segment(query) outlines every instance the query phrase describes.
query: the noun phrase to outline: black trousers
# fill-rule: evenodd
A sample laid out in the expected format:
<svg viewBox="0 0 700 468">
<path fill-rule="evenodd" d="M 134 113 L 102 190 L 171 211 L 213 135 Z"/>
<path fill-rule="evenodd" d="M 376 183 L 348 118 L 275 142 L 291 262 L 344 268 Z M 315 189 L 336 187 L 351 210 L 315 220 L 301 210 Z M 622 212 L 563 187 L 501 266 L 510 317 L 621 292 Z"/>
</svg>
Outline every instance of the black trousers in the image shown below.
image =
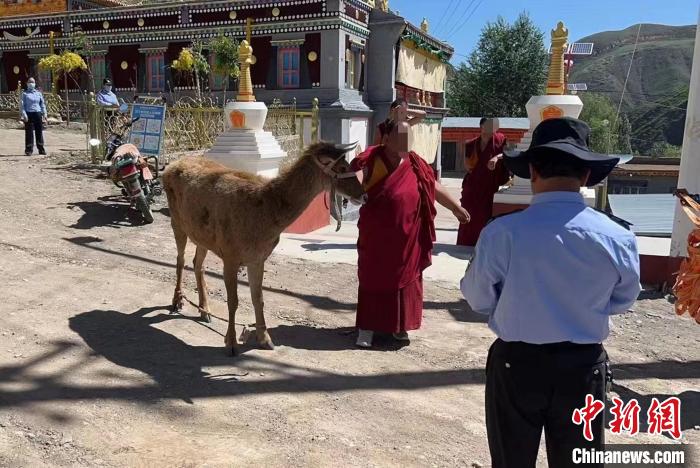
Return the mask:
<svg viewBox="0 0 700 468">
<path fill-rule="evenodd" d="M 43 134 L 43 114 L 40 112 L 28 112 L 27 115 L 28 119 L 25 123 L 25 153 L 30 154 L 33 152 L 35 139 L 33 138 L 36 137 L 36 146 L 40 153 L 45 153 Z"/>
<path fill-rule="evenodd" d="M 505 342 L 499 339 L 490 347 L 486 370 L 486 420 L 489 445 L 493 468 L 535 468 L 543 428 L 545 435 L 548 461 L 551 468 L 563 468 L 572 466 L 572 449 L 577 448 L 593 448 L 602 450 L 604 444 L 605 408 L 592 423 L 593 442 L 588 442 L 583 435 L 583 426 L 572 423 L 573 410 L 585 407 L 587 393 L 605 404 L 607 354 L 601 344 L 583 345 L 564 343 L 537 345 L 518 342 Z"/>
</svg>

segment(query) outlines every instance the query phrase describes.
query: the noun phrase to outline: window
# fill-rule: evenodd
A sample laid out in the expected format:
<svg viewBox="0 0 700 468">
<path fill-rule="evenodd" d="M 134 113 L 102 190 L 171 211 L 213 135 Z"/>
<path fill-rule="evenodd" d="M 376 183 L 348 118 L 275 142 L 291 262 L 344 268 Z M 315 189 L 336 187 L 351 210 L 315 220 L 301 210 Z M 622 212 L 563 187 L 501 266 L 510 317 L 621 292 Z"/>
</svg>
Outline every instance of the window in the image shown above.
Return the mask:
<svg viewBox="0 0 700 468">
<path fill-rule="evenodd" d="M 300 52 L 299 47 L 284 47 L 279 49 L 278 56 L 278 65 L 279 69 L 278 78 L 278 83 L 281 88 L 299 88 L 300 84 Z"/>
<path fill-rule="evenodd" d="M 609 186 L 608 193 L 613 194 L 647 194 L 648 181 L 610 181 Z"/>
<path fill-rule="evenodd" d="M 164 58 L 163 54 L 157 54 L 147 56 L 147 76 L 148 92 L 156 92 L 163 91 L 165 87 Z"/>
<path fill-rule="evenodd" d="M 101 87 L 104 80 L 106 76 L 106 71 L 105 56 L 94 56 L 90 58 L 91 63 L 91 67 L 93 75 L 94 81 L 95 89 L 99 89 Z"/>
<path fill-rule="evenodd" d="M 228 83 L 227 76 L 214 72 L 215 55 L 212 51 L 209 56 L 209 63 L 211 68 L 210 77 L 210 86 L 211 90 L 218 91 L 224 90 Z"/>
<path fill-rule="evenodd" d="M 361 57 L 361 51 L 354 47 L 346 50 L 346 87 L 352 89 L 360 89 L 360 81 L 362 68 Z"/>
</svg>

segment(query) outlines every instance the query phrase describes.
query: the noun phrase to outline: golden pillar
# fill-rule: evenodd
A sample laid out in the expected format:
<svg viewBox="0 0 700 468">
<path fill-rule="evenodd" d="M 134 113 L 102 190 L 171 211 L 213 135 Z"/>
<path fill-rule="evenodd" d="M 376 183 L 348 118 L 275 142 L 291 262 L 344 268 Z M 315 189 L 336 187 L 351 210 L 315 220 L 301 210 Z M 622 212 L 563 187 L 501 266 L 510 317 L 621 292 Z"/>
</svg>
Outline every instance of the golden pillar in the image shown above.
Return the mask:
<svg viewBox="0 0 700 468">
<path fill-rule="evenodd" d="M 256 101 L 255 97 L 253 93 L 253 88 L 250 68 L 253 63 L 253 47 L 250 45 L 252 32 L 252 19 L 248 17 L 247 22 L 246 39 L 241 42 L 238 50 L 240 66 L 240 76 L 239 89 L 236 100 L 242 102 L 252 102 Z"/>
<path fill-rule="evenodd" d="M 547 95 L 565 95 L 565 55 L 568 45 L 568 29 L 565 28 L 564 23 L 560 21 L 557 25 L 556 29 L 552 30 L 551 37 L 551 60 L 548 74 L 548 78 L 546 92 Z"/>
</svg>

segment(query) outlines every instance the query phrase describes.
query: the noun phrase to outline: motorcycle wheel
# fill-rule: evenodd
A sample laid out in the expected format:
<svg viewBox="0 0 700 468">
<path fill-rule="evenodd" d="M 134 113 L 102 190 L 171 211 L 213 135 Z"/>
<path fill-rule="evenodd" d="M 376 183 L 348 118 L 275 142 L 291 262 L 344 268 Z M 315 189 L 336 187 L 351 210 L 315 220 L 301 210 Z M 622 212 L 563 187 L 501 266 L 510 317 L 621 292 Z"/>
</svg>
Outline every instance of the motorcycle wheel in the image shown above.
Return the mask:
<svg viewBox="0 0 700 468">
<path fill-rule="evenodd" d="M 136 206 L 141 213 L 146 224 L 150 224 L 154 222 L 154 218 L 151 211 L 149 204 L 145 196 L 142 196 L 136 200 Z"/>
</svg>

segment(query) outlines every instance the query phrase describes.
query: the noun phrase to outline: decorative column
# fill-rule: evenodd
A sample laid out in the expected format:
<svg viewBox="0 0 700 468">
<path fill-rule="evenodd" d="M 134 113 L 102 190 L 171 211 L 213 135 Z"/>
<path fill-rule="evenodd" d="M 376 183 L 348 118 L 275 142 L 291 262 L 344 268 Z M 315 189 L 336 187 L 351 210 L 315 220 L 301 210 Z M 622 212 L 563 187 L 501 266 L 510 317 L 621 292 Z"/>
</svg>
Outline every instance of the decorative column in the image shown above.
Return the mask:
<svg viewBox="0 0 700 468">
<path fill-rule="evenodd" d="M 556 29 L 552 31 L 551 38 L 551 61 L 548 76 L 547 88 L 546 89 L 547 95 L 565 95 L 565 67 L 564 58 L 568 45 L 568 31 L 561 20 L 557 25 Z"/>
<path fill-rule="evenodd" d="M 696 33 L 694 53 L 687 110 L 678 184 L 678 188 L 686 188 L 690 194 L 700 194 L 700 53 L 700 29 Z M 687 257 L 687 238 L 693 228 L 692 224 L 678 204 L 676 209 L 672 235 L 671 257 Z M 700 27 L 700 17 L 697 24 Z"/>
</svg>

